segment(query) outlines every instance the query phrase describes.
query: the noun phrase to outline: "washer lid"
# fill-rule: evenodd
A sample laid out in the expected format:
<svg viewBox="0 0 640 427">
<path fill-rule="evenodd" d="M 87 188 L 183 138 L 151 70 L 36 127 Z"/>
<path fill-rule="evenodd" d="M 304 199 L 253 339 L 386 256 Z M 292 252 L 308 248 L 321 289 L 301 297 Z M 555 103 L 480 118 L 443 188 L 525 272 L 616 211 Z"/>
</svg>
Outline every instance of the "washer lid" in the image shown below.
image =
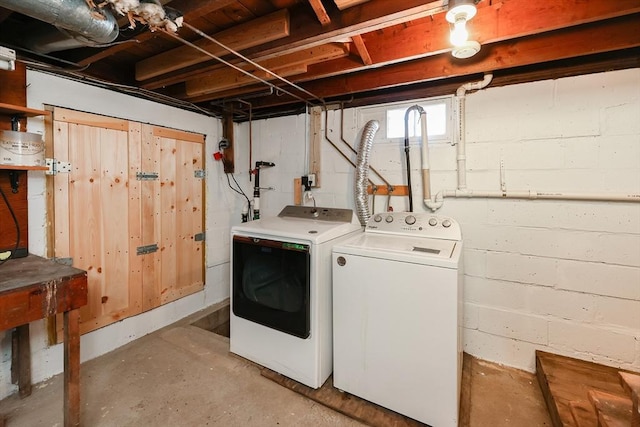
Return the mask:
<svg viewBox="0 0 640 427">
<path fill-rule="evenodd" d="M 345 254 L 350 254 L 397 261 L 448 267 L 455 267 L 459 260 L 462 248 L 462 241 L 414 237 L 381 235 L 369 233 L 365 233 L 333 247 L 333 251 Z"/>
</svg>

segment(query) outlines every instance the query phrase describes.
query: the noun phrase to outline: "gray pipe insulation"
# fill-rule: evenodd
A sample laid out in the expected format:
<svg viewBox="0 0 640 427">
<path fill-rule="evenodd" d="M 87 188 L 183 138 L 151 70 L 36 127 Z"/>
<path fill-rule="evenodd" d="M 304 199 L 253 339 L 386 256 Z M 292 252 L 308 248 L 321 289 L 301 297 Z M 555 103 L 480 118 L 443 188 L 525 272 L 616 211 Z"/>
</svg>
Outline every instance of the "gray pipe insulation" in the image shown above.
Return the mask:
<svg viewBox="0 0 640 427">
<path fill-rule="evenodd" d="M 45 22 L 73 33 L 73 37 L 89 45 L 94 44 L 104 44 L 112 42 L 118 37 L 119 30 L 116 18 L 105 8 L 102 17 L 92 14 L 85 0 L 0 0 L 0 6 Z M 31 42 L 26 44 L 41 52 L 47 52 L 66 48 L 66 45 L 58 48 L 41 46 L 51 42 L 51 40 L 39 40 L 40 35 L 36 35 Z M 43 39 L 51 38 L 50 34 Z M 64 35 L 58 38 L 65 39 Z M 59 41 L 55 39 L 54 44 Z M 81 44 L 77 43 L 75 47 Z"/>
<path fill-rule="evenodd" d="M 367 188 L 368 182 L 370 152 L 373 144 L 373 140 L 379 128 L 379 122 L 376 120 L 370 120 L 365 124 L 357 151 L 357 155 L 355 181 L 355 190 L 356 212 L 362 226 L 364 226 L 371 215 L 369 211 Z"/>
</svg>

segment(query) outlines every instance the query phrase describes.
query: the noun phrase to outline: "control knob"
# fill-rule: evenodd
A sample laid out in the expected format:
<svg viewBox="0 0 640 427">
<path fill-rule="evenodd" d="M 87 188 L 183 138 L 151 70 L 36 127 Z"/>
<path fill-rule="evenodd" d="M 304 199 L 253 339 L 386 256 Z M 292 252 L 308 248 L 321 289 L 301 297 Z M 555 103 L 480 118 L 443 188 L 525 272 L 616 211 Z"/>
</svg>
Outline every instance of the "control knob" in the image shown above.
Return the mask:
<svg viewBox="0 0 640 427">
<path fill-rule="evenodd" d="M 444 221 L 443 219 L 442 226 L 446 228 L 447 228 L 451 226 L 451 221 L 447 219 L 445 219 Z"/>
<path fill-rule="evenodd" d="M 405 223 L 408 225 L 412 225 L 416 223 L 416 219 L 415 216 L 411 215 L 409 215 L 405 217 Z"/>
<path fill-rule="evenodd" d="M 432 217 L 428 220 L 428 224 L 431 226 L 436 226 L 438 223 L 437 219 L 433 217 Z"/>
<path fill-rule="evenodd" d="M 378 214 L 376 214 L 373 219 L 374 219 L 375 222 L 381 222 L 382 220 L 382 216 Z"/>
<path fill-rule="evenodd" d="M 392 215 L 388 215 L 385 219 L 386 222 L 389 223 L 393 222 L 394 218 Z"/>
</svg>

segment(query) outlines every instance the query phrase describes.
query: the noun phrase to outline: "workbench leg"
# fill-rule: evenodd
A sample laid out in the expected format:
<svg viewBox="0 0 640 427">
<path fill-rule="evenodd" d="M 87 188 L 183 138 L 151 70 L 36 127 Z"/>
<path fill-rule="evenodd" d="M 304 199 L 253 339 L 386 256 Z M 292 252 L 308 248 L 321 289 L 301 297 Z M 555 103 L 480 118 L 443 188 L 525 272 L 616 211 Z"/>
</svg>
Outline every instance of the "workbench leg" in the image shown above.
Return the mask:
<svg viewBox="0 0 640 427">
<path fill-rule="evenodd" d="M 79 385 L 80 375 L 80 342 L 79 323 L 80 313 L 78 309 L 64 312 L 64 414 L 64 427 L 74 427 L 80 425 L 80 389 Z"/>
<path fill-rule="evenodd" d="M 21 399 L 31 395 L 32 390 L 31 377 L 31 355 L 30 348 L 29 323 L 15 328 L 12 338 L 12 380 L 16 379 L 19 387 L 19 395 Z"/>
</svg>

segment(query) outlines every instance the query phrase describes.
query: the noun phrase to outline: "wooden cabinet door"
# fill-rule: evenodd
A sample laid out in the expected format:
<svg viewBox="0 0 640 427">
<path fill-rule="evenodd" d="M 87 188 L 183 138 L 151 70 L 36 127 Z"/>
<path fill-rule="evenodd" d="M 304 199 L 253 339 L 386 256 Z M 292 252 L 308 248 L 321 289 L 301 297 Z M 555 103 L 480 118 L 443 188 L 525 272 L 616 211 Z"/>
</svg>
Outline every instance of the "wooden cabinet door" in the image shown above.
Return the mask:
<svg viewBox="0 0 640 427">
<path fill-rule="evenodd" d="M 57 160 L 69 163 L 68 172 L 60 172 L 54 175 L 54 210 L 55 234 L 54 253 L 57 258 L 72 258 L 73 266 L 88 271 L 88 304 L 81 309 L 81 333 L 87 332 L 141 312 L 141 288 L 139 284 L 141 261 L 136 255 L 136 248 L 139 244 L 139 222 L 129 220 L 138 210 L 139 198 L 136 194 L 136 186 L 130 186 L 129 151 L 136 148 L 129 143 L 129 122 L 66 110 L 55 109 L 54 114 L 54 154 Z"/>
<path fill-rule="evenodd" d="M 204 231 L 203 202 L 203 179 L 195 175 L 203 168 L 204 136 L 145 124 L 56 108 L 54 112 L 54 155 L 58 161 L 69 162 L 69 173 L 60 172 L 54 176 L 54 255 L 59 258 L 72 258 L 74 266 L 88 271 L 89 304 L 81 310 L 81 333 L 88 332 L 203 289 L 204 283 L 204 243 L 195 237 Z M 139 249 L 156 244 L 158 251 L 140 255 Z"/>
<path fill-rule="evenodd" d="M 151 256 L 145 256 L 144 262 L 143 311 L 204 289 L 204 242 L 197 238 L 197 234 L 204 232 L 203 179 L 196 176 L 203 168 L 204 139 L 202 135 L 142 124 L 142 147 L 143 167 L 158 173 L 159 181 L 143 182 L 143 241 L 158 243 L 159 251 Z"/>
</svg>

